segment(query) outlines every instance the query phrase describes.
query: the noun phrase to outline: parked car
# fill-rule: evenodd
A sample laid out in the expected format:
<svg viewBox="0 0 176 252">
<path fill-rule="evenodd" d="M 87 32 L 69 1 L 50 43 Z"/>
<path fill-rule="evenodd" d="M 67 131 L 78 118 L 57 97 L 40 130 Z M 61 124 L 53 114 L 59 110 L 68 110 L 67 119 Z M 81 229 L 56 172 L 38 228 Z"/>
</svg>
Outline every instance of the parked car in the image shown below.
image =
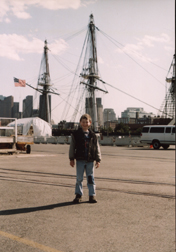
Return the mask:
<svg viewBox="0 0 176 252">
<path fill-rule="evenodd" d="M 145 125 L 142 130 L 140 142 L 144 144 L 154 145 L 153 146 L 154 149 L 158 149 L 162 146 L 164 149 L 168 149 L 170 145 L 174 145 L 176 144 L 175 133 L 175 125 Z"/>
</svg>

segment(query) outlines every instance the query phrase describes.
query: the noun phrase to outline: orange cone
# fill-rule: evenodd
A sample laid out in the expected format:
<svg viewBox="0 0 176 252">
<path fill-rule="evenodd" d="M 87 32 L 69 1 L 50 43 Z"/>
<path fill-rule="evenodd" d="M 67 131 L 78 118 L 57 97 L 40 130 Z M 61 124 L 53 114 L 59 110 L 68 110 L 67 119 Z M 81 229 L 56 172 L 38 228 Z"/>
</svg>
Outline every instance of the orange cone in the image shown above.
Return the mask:
<svg viewBox="0 0 176 252">
<path fill-rule="evenodd" d="M 151 150 L 153 147 L 153 145 L 150 145 Z"/>
</svg>

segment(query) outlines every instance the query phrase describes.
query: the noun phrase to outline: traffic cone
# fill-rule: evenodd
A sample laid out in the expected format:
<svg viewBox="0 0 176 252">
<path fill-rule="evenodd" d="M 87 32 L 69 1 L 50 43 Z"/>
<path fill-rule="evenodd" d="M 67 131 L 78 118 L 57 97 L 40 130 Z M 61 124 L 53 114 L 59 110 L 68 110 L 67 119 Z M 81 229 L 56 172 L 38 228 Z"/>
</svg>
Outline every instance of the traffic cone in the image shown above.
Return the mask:
<svg viewBox="0 0 176 252">
<path fill-rule="evenodd" d="M 153 145 L 150 145 L 150 149 L 154 148 L 153 147 Z"/>
</svg>

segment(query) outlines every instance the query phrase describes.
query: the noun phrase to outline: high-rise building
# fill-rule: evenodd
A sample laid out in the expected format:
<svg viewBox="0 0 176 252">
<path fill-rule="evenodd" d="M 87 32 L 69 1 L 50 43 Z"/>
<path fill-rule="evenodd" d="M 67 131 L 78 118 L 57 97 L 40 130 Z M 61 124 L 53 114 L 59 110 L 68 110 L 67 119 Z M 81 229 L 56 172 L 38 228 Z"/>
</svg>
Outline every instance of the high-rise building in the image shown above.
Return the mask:
<svg viewBox="0 0 176 252">
<path fill-rule="evenodd" d="M 13 99 L 14 100 L 13 96 L 11 96 L 5 97 L 1 96 L 0 103 L 0 117 L 12 117 Z"/>
<path fill-rule="evenodd" d="M 19 103 L 18 102 L 14 102 L 13 104 L 12 111 L 12 117 L 15 118 L 20 118 L 19 105 Z"/>
<path fill-rule="evenodd" d="M 128 107 L 127 109 L 122 112 L 121 113 L 121 118 L 118 118 L 118 123 L 122 122 L 125 123 L 137 123 L 135 122 L 141 118 L 148 117 L 150 118 L 151 117 L 155 117 L 155 115 L 151 112 L 148 113 L 144 111 L 144 109 L 140 107 Z"/>
<path fill-rule="evenodd" d="M 2 100 L 3 101 L 5 97 L 1 95 L 0 96 L 0 100 Z"/>
<path fill-rule="evenodd" d="M 32 117 L 39 117 L 39 109 L 33 109 L 33 113 Z"/>
<path fill-rule="evenodd" d="M 25 118 L 32 117 L 33 111 L 33 96 L 27 96 L 23 101 L 23 118 Z"/>
<path fill-rule="evenodd" d="M 116 112 L 115 114 L 114 109 L 110 108 L 106 108 L 106 110 L 105 108 L 103 112 L 104 122 L 109 121 L 115 121 L 116 119 Z"/>
</svg>

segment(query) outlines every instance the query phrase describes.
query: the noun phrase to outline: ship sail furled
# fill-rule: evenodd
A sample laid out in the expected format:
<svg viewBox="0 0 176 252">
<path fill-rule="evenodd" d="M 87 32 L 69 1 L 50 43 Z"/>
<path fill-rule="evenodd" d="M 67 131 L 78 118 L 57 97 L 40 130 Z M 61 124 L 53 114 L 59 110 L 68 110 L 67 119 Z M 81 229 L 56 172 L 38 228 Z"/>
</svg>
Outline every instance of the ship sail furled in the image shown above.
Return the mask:
<svg viewBox="0 0 176 252">
<path fill-rule="evenodd" d="M 90 114 L 92 118 L 92 122 L 94 131 L 97 133 L 98 129 L 97 106 L 95 92 L 97 90 L 107 93 L 108 92 L 98 87 L 97 82 L 99 80 L 98 69 L 97 51 L 96 42 L 96 35 L 95 30 L 96 32 L 93 15 L 91 13 L 90 17 L 90 21 L 88 26 L 87 43 L 82 71 L 80 75 L 81 79 L 80 84 L 84 84 L 87 91 L 87 96 L 85 104 L 86 104 L 86 113 Z"/>
</svg>

